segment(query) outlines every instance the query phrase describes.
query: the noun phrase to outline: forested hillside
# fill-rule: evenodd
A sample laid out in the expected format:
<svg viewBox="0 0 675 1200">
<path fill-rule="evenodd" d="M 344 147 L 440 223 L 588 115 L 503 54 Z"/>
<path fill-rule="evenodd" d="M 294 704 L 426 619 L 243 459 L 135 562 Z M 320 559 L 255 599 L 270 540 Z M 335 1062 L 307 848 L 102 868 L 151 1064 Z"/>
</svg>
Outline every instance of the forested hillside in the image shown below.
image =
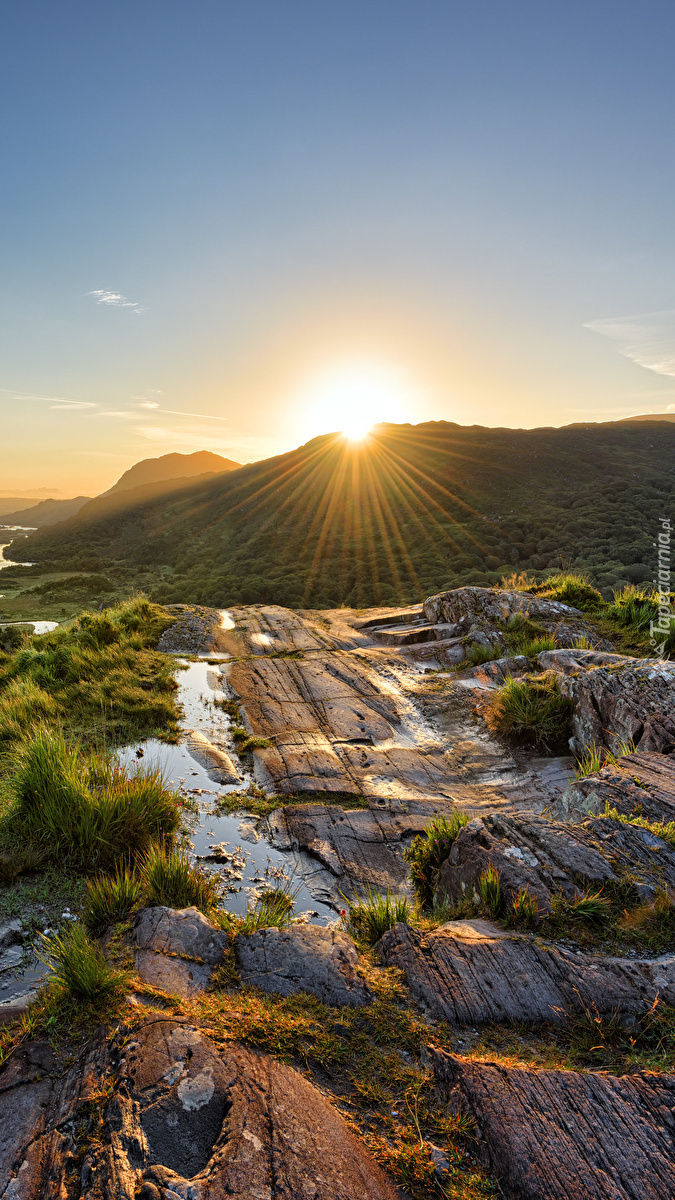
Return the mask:
<svg viewBox="0 0 675 1200">
<path fill-rule="evenodd" d="M 270 602 L 296 607 L 410 602 L 450 585 L 492 583 L 510 569 L 539 571 L 565 563 L 589 571 L 605 593 L 624 582 L 652 581 L 655 563 L 654 540 L 658 519 L 670 513 L 675 479 L 675 425 L 650 421 L 525 430 L 464 427 L 439 421 L 416 426 L 384 425 L 364 444 L 353 444 L 336 435 L 321 437 L 288 454 L 157 494 L 151 487 L 96 500 L 71 520 L 38 532 L 11 549 L 14 559 L 58 564 L 59 569 L 102 570 L 146 587 L 161 601 L 190 601 L 211 604 Z"/>
</svg>

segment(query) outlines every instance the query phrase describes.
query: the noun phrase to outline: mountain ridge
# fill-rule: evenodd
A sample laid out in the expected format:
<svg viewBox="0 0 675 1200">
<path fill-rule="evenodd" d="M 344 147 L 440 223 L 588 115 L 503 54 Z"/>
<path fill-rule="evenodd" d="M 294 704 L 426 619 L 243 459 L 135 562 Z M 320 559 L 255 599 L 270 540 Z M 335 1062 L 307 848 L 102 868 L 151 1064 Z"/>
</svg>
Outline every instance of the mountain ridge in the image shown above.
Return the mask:
<svg viewBox="0 0 675 1200">
<path fill-rule="evenodd" d="M 240 464 L 209 451 L 198 451 L 191 454 L 182 454 L 174 452 L 155 458 L 142 459 L 126 471 L 122 475 L 103 495 L 131 489 L 146 484 L 221 472 L 238 469 Z"/>
</svg>

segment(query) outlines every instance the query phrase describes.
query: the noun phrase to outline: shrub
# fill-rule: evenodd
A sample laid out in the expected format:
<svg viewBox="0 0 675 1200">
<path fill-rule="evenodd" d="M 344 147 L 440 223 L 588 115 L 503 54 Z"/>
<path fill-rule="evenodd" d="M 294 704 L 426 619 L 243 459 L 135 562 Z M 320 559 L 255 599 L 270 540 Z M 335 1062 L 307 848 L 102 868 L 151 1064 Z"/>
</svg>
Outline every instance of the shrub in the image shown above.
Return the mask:
<svg viewBox="0 0 675 1200">
<path fill-rule="evenodd" d="M 84 751 L 78 744 L 67 740 L 62 734 L 43 727 L 17 749 L 11 761 L 14 771 L 10 786 L 14 801 L 7 818 L 18 840 L 44 845 L 49 856 L 89 869 L 109 866 L 128 855 L 144 852 L 153 841 L 173 834 L 180 825 L 176 795 L 167 788 L 159 771 L 139 767 L 131 776 L 119 763 Z"/>
<path fill-rule="evenodd" d="M 499 871 L 490 863 L 480 876 L 478 882 L 478 890 L 482 902 L 493 916 L 499 916 L 502 910 L 504 902 L 501 887 L 501 876 Z"/>
<path fill-rule="evenodd" d="M 162 844 L 150 846 L 142 866 L 142 876 L 149 906 L 166 906 L 180 909 L 195 906 L 207 915 L 217 906 L 219 895 L 218 879 L 191 863 L 188 856 L 179 851 Z"/>
<path fill-rule="evenodd" d="M 463 810 L 452 808 L 449 817 L 442 815 L 433 819 L 423 835 L 417 835 L 409 847 L 404 850 L 404 859 L 410 863 L 412 885 L 420 905 L 427 906 L 431 904 L 437 887 L 440 868 L 449 856 L 452 846 L 461 829 L 468 823 L 469 817 Z"/>
<path fill-rule="evenodd" d="M 569 734 L 573 703 L 571 699 L 562 695 L 557 676 L 552 672 L 535 678 L 519 679 L 509 678 L 493 696 L 486 713 L 487 726 L 494 732 L 530 748 L 549 752 L 566 744 Z"/>
<path fill-rule="evenodd" d="M 290 891 L 285 888 L 276 888 L 264 893 L 258 899 L 253 906 L 249 905 L 239 927 L 239 932 L 246 934 L 252 933 L 259 929 L 272 927 L 283 928 L 291 922 L 294 906 L 294 898 Z"/>
<path fill-rule="evenodd" d="M 538 922 L 538 907 L 536 899 L 532 894 L 527 884 L 525 887 L 519 889 L 518 893 L 512 903 L 512 911 L 511 916 L 514 923 L 522 924 L 530 928 Z"/>
<path fill-rule="evenodd" d="M 656 619 L 658 615 L 658 601 L 655 596 L 653 587 L 644 585 L 630 584 L 614 592 L 614 599 L 607 609 L 607 615 L 615 620 L 619 625 L 641 633 L 649 629 L 650 622 Z"/>
<path fill-rule="evenodd" d="M 93 1002 L 100 1002 L 110 998 L 124 987 L 127 977 L 123 972 L 113 970 L 106 961 L 100 946 L 91 941 L 83 925 L 75 924 L 63 935 L 42 936 L 38 956 L 52 971 L 52 980 L 68 994 L 78 999 Z"/>
<path fill-rule="evenodd" d="M 83 917 L 86 926 L 94 934 L 101 934 L 111 925 L 126 918 L 140 900 L 143 888 L 142 882 L 130 867 L 125 866 L 112 875 L 100 875 L 86 882 L 86 894 Z"/>
<path fill-rule="evenodd" d="M 370 945 L 375 944 L 383 935 L 397 923 L 411 924 L 412 912 L 410 902 L 406 897 L 392 896 L 388 892 L 374 896 L 369 887 L 367 899 L 349 904 L 349 911 L 347 919 L 347 926 L 356 937 Z"/>
</svg>

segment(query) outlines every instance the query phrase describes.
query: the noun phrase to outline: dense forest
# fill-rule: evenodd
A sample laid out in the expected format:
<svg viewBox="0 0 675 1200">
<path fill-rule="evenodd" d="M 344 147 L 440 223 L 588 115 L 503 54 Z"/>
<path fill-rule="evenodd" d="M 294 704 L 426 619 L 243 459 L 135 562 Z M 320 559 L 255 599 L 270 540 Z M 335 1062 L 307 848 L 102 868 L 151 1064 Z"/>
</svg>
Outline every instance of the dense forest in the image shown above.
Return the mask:
<svg viewBox="0 0 675 1200">
<path fill-rule="evenodd" d="M 448 586 L 494 583 L 511 570 L 540 572 L 564 564 L 587 571 L 606 596 L 625 582 L 651 582 L 655 567 L 654 539 L 659 518 L 670 514 L 675 478 L 675 425 L 651 421 L 523 430 L 464 427 L 440 421 L 417 425 L 381 425 L 365 443 L 350 443 L 337 434 L 320 437 L 290 453 L 171 489 L 148 486 L 96 499 L 70 519 L 13 544 L 11 557 L 65 570 L 104 571 L 111 579 L 144 587 L 158 600 L 217 604 L 266 602 L 298 607 L 410 603 Z"/>
</svg>

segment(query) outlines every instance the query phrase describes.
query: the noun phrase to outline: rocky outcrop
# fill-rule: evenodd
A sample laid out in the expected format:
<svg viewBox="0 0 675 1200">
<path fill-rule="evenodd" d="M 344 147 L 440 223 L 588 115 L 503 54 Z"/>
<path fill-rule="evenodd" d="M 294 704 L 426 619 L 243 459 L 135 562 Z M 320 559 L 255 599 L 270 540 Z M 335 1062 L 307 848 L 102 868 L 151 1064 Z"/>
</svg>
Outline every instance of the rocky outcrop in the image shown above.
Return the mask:
<svg viewBox="0 0 675 1200">
<path fill-rule="evenodd" d="M 48 1046 L 36 1042 L 20 1049 L 0 1076 L 0 1195 L 10 1200 L 32 1200 L 78 1194 L 83 1200 L 166 1200 L 228 1196 L 235 1200 L 268 1200 L 273 1194 L 299 1200 L 349 1200 L 366 1195 L 373 1200 L 396 1200 L 396 1190 L 335 1110 L 314 1087 L 293 1069 L 230 1041 L 218 1046 L 196 1027 L 170 1019 L 155 1018 L 141 1025 L 132 1035 L 108 1043 L 102 1035 L 65 1075 L 49 1076 L 54 1064 Z M 76 1129 L 90 1122 L 92 1097 L 102 1104 L 96 1139 L 82 1147 L 76 1143 Z M 103 1084 L 110 1099 L 102 1103 Z"/>
<path fill-rule="evenodd" d="M 495 686 L 501 685 L 509 677 L 515 677 L 531 671 L 532 667 L 529 659 L 522 655 L 513 655 L 490 661 L 472 668 L 467 669 L 462 672 L 461 678 L 465 680 L 473 679 L 480 684 Z"/>
<path fill-rule="evenodd" d="M 532 619 L 542 619 L 548 621 L 558 621 L 569 618 L 583 618 L 580 610 L 556 601 L 538 597 L 526 592 L 510 592 L 494 588 L 472 587 L 464 587 L 439 593 L 425 600 L 423 607 L 428 620 L 435 623 L 442 621 L 449 624 L 469 623 L 477 619 L 495 624 L 506 621 L 516 613 Z"/>
<path fill-rule="evenodd" d="M 618 752 L 624 743 L 633 742 L 637 749 L 668 753 L 675 750 L 675 663 L 633 660 L 633 662 L 612 667 L 597 667 L 582 674 L 561 679 L 561 690 L 574 702 L 570 748 L 579 756 L 593 745 Z"/>
<path fill-rule="evenodd" d="M 221 963 L 227 943 L 227 935 L 209 922 L 195 906 L 180 910 L 159 906 L 140 910 L 133 931 L 136 971 L 143 981 L 172 994 L 187 998 L 196 995 L 207 987 L 215 966 Z"/>
<path fill-rule="evenodd" d="M 555 819 L 576 822 L 586 820 L 588 816 L 604 814 L 607 806 L 626 816 L 641 816 L 651 822 L 667 824 L 675 819 L 675 756 L 643 751 L 621 757 L 615 765 L 606 766 L 594 773 L 573 782 L 551 806 L 550 813 Z"/>
<path fill-rule="evenodd" d="M 197 654 L 206 650 L 214 632 L 219 626 L 221 617 L 219 610 L 197 605 L 167 605 L 169 612 L 176 612 L 177 621 L 162 633 L 156 648 L 167 653 L 180 654 Z"/>
<path fill-rule="evenodd" d="M 242 983 L 258 987 L 265 991 L 286 996 L 300 992 L 310 992 L 324 1003 L 337 1006 L 361 1007 L 372 999 L 370 990 L 358 974 L 358 955 L 352 939 L 342 931 L 311 925 L 299 925 L 281 929 L 273 928 L 263 929 L 249 935 L 239 934 L 234 941 L 235 959 Z"/>
<path fill-rule="evenodd" d="M 382 962 L 402 970 L 411 991 L 433 1017 L 455 1025 L 476 1025 L 491 1022 L 561 1022 L 567 1015 L 589 1009 L 600 1013 L 640 1014 L 658 997 L 669 1004 L 675 1003 L 675 958 L 633 961 L 625 959 L 574 954 L 561 948 L 543 944 L 529 935 L 507 932 L 487 921 L 453 921 L 426 935 L 400 923 L 382 937 L 377 947 Z"/>
<path fill-rule="evenodd" d="M 572 675 L 599 666 L 606 666 L 610 667 L 621 666 L 641 665 L 641 661 L 632 657 L 595 649 L 583 649 L 572 647 L 540 652 L 537 656 L 537 661 L 542 670 L 552 670 L 567 675 Z"/>
<path fill-rule="evenodd" d="M 478 882 L 483 871 L 491 864 L 500 872 L 502 892 L 508 903 L 527 885 L 536 899 L 541 915 L 550 912 L 552 895 L 559 893 L 572 900 L 585 888 L 597 888 L 629 875 L 635 882 L 654 887 L 675 887 L 675 848 L 640 827 L 607 818 L 590 819 L 579 825 L 571 825 L 526 813 L 510 815 L 492 815 L 476 818 L 461 830 L 439 875 L 438 894 L 452 901 L 477 894 Z"/>
<path fill-rule="evenodd" d="M 513 1068 L 486 1062 L 470 1062 L 433 1048 L 426 1056 L 452 1108 L 469 1116 L 476 1124 L 480 1157 L 499 1179 L 501 1192 L 509 1200 L 664 1200 L 675 1196 L 675 1078 L 667 1075 L 625 1075 L 619 1078 L 591 1073 Z"/>
</svg>

